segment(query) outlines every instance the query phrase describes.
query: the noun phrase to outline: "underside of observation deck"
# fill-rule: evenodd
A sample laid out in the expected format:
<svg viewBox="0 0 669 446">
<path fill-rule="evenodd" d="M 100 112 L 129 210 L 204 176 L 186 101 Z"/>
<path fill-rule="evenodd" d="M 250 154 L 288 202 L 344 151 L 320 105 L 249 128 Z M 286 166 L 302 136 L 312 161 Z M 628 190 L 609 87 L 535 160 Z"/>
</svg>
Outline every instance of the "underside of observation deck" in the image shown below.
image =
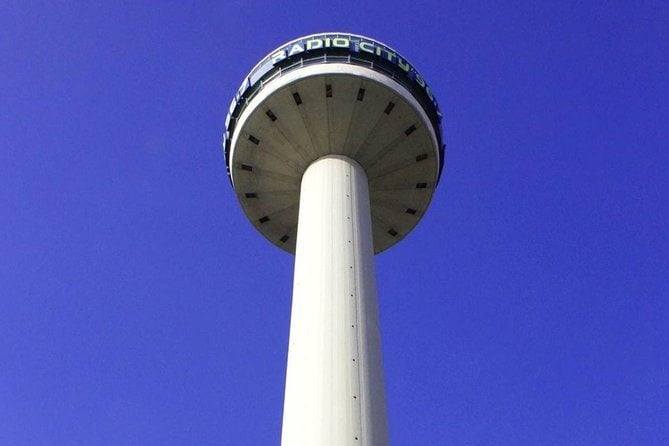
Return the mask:
<svg viewBox="0 0 669 446">
<path fill-rule="evenodd" d="M 330 64 L 306 67 L 273 81 L 251 100 L 241 116 L 232 141 L 230 166 L 233 185 L 246 215 L 258 230 L 273 243 L 285 250 L 294 253 L 297 228 L 300 187 L 302 176 L 308 166 L 321 157 L 332 154 L 343 155 L 355 160 L 363 167 L 369 180 L 374 249 L 378 253 L 392 246 L 412 230 L 427 209 L 436 185 L 439 169 L 439 147 L 432 124 L 414 98 L 400 85 L 384 76 L 364 68 Z"/>
</svg>

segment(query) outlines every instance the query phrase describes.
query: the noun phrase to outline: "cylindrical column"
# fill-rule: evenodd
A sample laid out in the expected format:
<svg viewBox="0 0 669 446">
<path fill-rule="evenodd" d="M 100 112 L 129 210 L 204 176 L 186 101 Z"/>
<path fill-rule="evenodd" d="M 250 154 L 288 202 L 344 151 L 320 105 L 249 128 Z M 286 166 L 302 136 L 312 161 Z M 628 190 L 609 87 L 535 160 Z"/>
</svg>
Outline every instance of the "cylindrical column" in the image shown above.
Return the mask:
<svg viewBox="0 0 669 446">
<path fill-rule="evenodd" d="M 382 365 L 370 206 L 367 175 L 359 164 L 344 156 L 331 155 L 319 159 L 308 167 L 302 179 L 300 200 L 288 361 L 282 432 L 282 446 L 343 446 L 350 445 L 383 446 L 388 444 L 386 412 Z"/>
</svg>

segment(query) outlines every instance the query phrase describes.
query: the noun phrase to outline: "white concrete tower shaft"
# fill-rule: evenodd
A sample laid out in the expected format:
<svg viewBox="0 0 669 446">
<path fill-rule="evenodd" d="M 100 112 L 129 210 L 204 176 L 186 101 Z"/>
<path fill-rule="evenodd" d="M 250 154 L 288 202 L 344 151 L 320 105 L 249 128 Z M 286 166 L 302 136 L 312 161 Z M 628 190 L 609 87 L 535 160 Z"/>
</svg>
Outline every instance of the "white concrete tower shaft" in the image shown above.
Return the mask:
<svg viewBox="0 0 669 446">
<path fill-rule="evenodd" d="M 345 446 L 350 445 L 383 446 L 388 444 L 388 438 L 376 285 L 368 178 L 364 170 L 356 161 L 345 156 L 329 155 L 316 160 L 305 171 L 301 184 L 292 308 L 282 435 L 282 446 Z"/>
</svg>

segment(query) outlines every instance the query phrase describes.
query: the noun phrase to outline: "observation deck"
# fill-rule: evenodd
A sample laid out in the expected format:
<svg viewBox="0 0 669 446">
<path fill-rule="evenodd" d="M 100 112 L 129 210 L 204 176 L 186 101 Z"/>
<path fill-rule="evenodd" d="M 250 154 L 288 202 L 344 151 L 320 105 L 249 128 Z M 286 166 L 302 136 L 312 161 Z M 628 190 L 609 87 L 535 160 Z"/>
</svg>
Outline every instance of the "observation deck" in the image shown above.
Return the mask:
<svg viewBox="0 0 669 446">
<path fill-rule="evenodd" d="M 426 82 L 410 63 L 390 47 L 367 37 L 343 33 L 325 33 L 302 37 L 281 46 L 264 58 L 245 79 L 230 106 L 223 143 L 229 176 L 245 214 L 252 223 L 269 241 L 288 252 L 295 253 L 301 181 L 305 170 L 318 159 L 328 155 L 342 155 L 354 160 L 362 166 L 368 177 L 374 252 L 378 253 L 394 245 L 412 230 L 427 210 L 440 176 L 444 154 L 438 105 Z"/>
</svg>

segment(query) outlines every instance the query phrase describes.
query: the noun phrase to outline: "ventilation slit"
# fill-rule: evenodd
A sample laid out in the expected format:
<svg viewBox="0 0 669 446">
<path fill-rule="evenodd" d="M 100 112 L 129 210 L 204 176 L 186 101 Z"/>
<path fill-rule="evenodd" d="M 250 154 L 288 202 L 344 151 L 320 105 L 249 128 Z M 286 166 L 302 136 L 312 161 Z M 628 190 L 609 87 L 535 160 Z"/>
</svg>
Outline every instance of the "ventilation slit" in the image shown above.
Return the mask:
<svg viewBox="0 0 669 446">
<path fill-rule="evenodd" d="M 255 193 L 245 193 L 245 197 L 248 198 L 257 198 L 257 194 Z"/>
<path fill-rule="evenodd" d="M 395 106 L 395 103 L 391 101 L 390 101 L 383 112 L 387 115 L 389 115 Z"/>
<path fill-rule="evenodd" d="M 249 165 L 245 164 L 241 164 L 241 169 L 247 171 L 253 171 L 253 167 Z"/>
<path fill-rule="evenodd" d="M 326 84 L 326 96 L 327 98 L 331 98 L 332 96 L 332 85 L 330 84 Z"/>
<path fill-rule="evenodd" d="M 388 234 L 389 234 L 394 237 L 396 237 L 398 235 L 397 231 L 391 228 L 391 229 L 388 230 Z"/>
<path fill-rule="evenodd" d="M 280 239 L 281 242 L 284 243 L 290 238 L 287 234 L 285 235 L 283 235 Z"/>
<path fill-rule="evenodd" d="M 417 189 L 425 189 L 427 187 L 427 183 L 423 182 L 421 183 L 417 183 L 416 186 Z"/>
<path fill-rule="evenodd" d="M 261 224 L 266 222 L 270 220 L 270 217 L 268 216 L 264 216 L 262 217 L 258 220 Z"/>
<path fill-rule="evenodd" d="M 357 100 L 359 101 L 363 101 L 365 93 L 365 89 L 361 88 L 358 91 L 357 96 Z"/>
<path fill-rule="evenodd" d="M 406 211 L 407 214 L 415 215 L 417 211 L 416 210 L 416 209 L 411 208 L 407 208 Z"/>
<path fill-rule="evenodd" d="M 412 125 L 404 131 L 405 135 L 408 136 L 416 130 L 416 126 L 414 125 Z"/>
<path fill-rule="evenodd" d="M 248 140 L 252 142 L 253 144 L 258 145 L 260 141 L 259 139 L 252 135 L 249 135 Z"/>
<path fill-rule="evenodd" d="M 294 92 L 296 93 L 293 93 L 293 97 L 295 102 L 298 106 L 302 104 L 302 100 L 298 92 Z"/>
<path fill-rule="evenodd" d="M 270 109 L 266 111 L 266 115 L 270 118 L 270 120 L 274 122 L 275 120 L 276 122 L 277 118 L 276 116 L 271 109 Z"/>
<path fill-rule="evenodd" d="M 416 157 L 416 162 L 419 162 L 427 159 L 428 157 L 428 155 L 426 154 L 421 154 L 417 156 Z"/>
</svg>

